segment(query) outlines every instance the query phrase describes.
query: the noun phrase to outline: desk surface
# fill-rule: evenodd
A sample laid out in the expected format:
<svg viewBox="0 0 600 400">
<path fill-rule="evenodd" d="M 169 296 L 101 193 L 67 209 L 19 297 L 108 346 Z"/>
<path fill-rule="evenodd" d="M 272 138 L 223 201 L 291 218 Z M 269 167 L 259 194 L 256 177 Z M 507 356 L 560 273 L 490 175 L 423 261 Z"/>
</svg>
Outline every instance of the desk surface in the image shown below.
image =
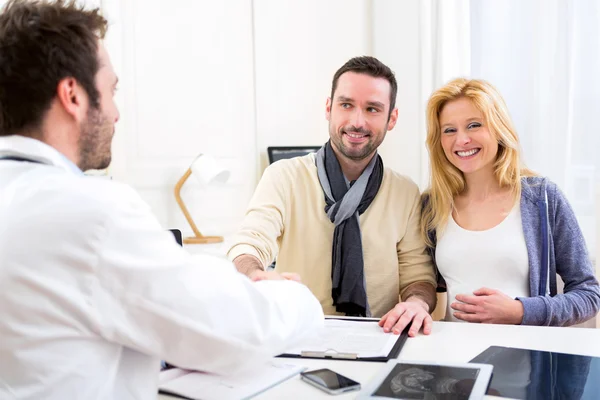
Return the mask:
<svg viewBox="0 0 600 400">
<path fill-rule="evenodd" d="M 400 353 L 399 360 L 410 360 L 446 362 L 467 362 L 491 345 L 518 347 L 546 351 L 569 353 L 600 357 L 600 330 L 596 329 L 518 326 L 440 322 L 434 322 L 432 334 L 428 336 L 421 335 L 415 338 L 409 338 Z M 304 365 L 309 369 L 329 368 L 361 383 L 364 388 L 384 363 L 328 360 L 288 359 L 293 363 Z M 333 397 L 303 382 L 297 376 L 256 397 L 258 399 L 318 399 L 339 400 L 355 398 L 356 392 Z M 158 395 L 159 400 L 175 399 L 169 396 Z M 492 395 L 485 398 L 494 398 Z"/>
</svg>

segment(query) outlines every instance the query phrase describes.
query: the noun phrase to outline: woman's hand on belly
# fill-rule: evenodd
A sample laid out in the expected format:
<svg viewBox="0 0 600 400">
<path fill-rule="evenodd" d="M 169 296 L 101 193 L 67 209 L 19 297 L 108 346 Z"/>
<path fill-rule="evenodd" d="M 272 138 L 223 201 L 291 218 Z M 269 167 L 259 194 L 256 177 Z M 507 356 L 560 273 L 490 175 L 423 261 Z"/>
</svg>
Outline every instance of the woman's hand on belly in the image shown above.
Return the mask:
<svg viewBox="0 0 600 400">
<path fill-rule="evenodd" d="M 524 311 L 522 303 L 497 290 L 486 288 L 481 288 L 474 291 L 473 295 L 461 294 L 456 295 L 456 301 L 451 304 L 451 308 L 456 311 L 452 314 L 458 319 L 469 322 L 484 323 L 509 324 L 519 324 L 522 322 Z"/>
</svg>

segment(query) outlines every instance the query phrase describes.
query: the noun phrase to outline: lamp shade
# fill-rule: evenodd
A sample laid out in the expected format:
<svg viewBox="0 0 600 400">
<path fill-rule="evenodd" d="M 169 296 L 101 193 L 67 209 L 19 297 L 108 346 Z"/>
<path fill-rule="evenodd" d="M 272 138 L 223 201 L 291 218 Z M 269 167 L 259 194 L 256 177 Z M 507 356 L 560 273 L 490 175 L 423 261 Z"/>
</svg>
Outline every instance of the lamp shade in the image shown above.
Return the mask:
<svg viewBox="0 0 600 400">
<path fill-rule="evenodd" d="M 184 184 L 192 174 L 199 182 L 204 184 L 217 183 L 225 183 L 228 179 L 230 175 L 229 171 L 220 166 L 217 160 L 211 156 L 206 154 L 200 154 L 192 163 L 185 173 L 176 184 L 174 192 L 176 200 L 194 233 L 194 237 L 186 237 L 183 241 L 184 244 L 197 244 L 216 243 L 224 241 L 222 236 L 206 236 L 202 234 L 194 222 L 190 213 L 181 197 L 181 190 Z"/>
<path fill-rule="evenodd" d="M 205 184 L 216 183 L 225 183 L 229 178 L 230 172 L 222 167 L 214 157 L 206 154 L 200 154 L 192 163 L 190 167 L 193 176 L 200 182 Z"/>
</svg>

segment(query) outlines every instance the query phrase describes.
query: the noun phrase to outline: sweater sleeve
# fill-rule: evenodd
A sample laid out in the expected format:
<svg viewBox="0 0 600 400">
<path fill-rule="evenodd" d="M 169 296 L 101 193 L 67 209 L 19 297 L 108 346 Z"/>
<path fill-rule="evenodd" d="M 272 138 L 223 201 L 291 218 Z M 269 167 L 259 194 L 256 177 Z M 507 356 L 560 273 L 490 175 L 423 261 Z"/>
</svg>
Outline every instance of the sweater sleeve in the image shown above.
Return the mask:
<svg viewBox="0 0 600 400">
<path fill-rule="evenodd" d="M 539 296 L 528 298 L 519 298 L 524 307 L 523 325 L 567 326 L 583 322 L 597 314 L 600 307 L 600 291 L 598 282 L 594 275 L 593 267 L 589 257 L 584 238 L 572 209 L 564 195 L 555 184 L 549 183 L 547 189 L 548 196 L 553 250 L 550 254 L 555 256 L 556 271 L 561 277 L 564 282 L 564 294 L 558 294 L 552 297 L 548 296 Z"/>
<path fill-rule="evenodd" d="M 418 188 L 414 184 L 414 195 L 411 204 L 407 205 L 410 209 L 409 219 L 407 221 L 406 231 L 404 236 L 401 241 L 397 244 L 399 278 L 400 284 L 400 299 L 405 300 L 409 297 L 414 294 L 410 286 L 417 283 L 427 283 L 431 288 L 428 298 L 424 299 L 430 306 L 432 312 L 435 305 L 436 298 L 435 295 L 436 282 L 434 269 L 431 258 L 423 241 L 420 232 L 420 222 L 421 202 Z M 412 286 L 414 288 L 418 286 Z"/>
<path fill-rule="evenodd" d="M 240 228 L 232 239 L 232 245 L 227 254 L 228 258 L 232 260 L 243 254 L 250 254 L 259 259 L 265 269 L 276 257 L 278 250 L 278 238 L 282 235 L 284 227 L 284 219 L 288 196 L 289 181 L 281 171 L 281 162 L 271 165 L 266 169 L 253 195 Z"/>
</svg>

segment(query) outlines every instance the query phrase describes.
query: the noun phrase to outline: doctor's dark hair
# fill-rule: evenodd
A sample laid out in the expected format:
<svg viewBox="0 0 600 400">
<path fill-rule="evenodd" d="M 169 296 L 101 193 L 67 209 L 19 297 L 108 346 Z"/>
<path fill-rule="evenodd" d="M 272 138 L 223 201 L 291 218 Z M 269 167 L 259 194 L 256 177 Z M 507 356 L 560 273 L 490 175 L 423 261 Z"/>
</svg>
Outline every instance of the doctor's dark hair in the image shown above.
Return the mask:
<svg viewBox="0 0 600 400">
<path fill-rule="evenodd" d="M 98 51 L 99 40 L 105 37 L 107 22 L 100 14 L 98 9 L 86 10 L 71 0 L 10 0 L 0 12 L 0 136 L 19 134 L 27 135 L 29 131 L 39 128 L 57 93 L 57 87 L 60 81 L 66 78 L 73 78 L 87 92 L 91 108 L 99 109 L 99 94 L 95 82 L 95 77 L 99 68 Z"/>
<path fill-rule="evenodd" d="M 364 74 L 376 78 L 385 78 L 390 84 L 390 107 L 388 113 L 388 119 L 391 115 L 391 112 L 394 110 L 397 96 L 397 82 L 394 73 L 390 68 L 374 57 L 368 56 L 362 56 L 360 57 L 355 57 L 346 62 L 343 66 L 338 69 L 334 75 L 332 83 L 331 96 L 331 100 L 333 103 L 335 90 L 336 90 L 338 81 L 341 75 L 347 72 L 352 72 L 360 74 Z"/>
</svg>

